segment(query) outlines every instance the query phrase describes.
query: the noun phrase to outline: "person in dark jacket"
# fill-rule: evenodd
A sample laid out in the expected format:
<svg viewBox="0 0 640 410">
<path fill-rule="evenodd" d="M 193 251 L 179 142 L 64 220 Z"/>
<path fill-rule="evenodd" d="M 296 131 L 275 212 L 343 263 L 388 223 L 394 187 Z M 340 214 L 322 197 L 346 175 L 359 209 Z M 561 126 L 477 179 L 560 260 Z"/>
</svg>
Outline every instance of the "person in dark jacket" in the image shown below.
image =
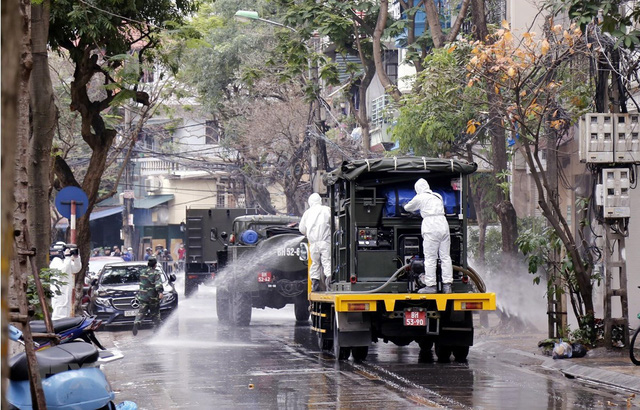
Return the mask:
<svg viewBox="0 0 640 410">
<path fill-rule="evenodd" d="M 133 336 L 137 335 L 139 326 L 145 316 L 149 314 L 153 322 L 155 327 L 159 326 L 161 321 L 160 310 L 160 301 L 163 296 L 162 292 L 163 288 L 161 271 L 156 268 L 158 260 L 154 257 L 150 257 L 148 261 L 148 267 L 140 275 L 140 289 L 138 293 L 137 298 L 140 303 L 139 310 L 135 318 L 133 328 Z"/>
</svg>

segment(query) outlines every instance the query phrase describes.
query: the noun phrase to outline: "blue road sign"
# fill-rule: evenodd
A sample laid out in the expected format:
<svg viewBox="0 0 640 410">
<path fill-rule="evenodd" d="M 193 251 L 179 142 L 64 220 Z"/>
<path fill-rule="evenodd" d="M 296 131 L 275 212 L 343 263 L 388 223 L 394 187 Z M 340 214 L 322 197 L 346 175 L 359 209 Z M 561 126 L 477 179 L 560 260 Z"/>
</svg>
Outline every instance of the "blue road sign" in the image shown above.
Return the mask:
<svg viewBox="0 0 640 410">
<path fill-rule="evenodd" d="M 56 196 L 55 201 L 56 208 L 64 217 L 69 218 L 71 217 L 71 201 L 76 201 L 76 217 L 79 218 L 85 214 L 88 206 L 88 198 L 86 194 L 82 189 L 72 186 L 61 189 Z"/>
</svg>

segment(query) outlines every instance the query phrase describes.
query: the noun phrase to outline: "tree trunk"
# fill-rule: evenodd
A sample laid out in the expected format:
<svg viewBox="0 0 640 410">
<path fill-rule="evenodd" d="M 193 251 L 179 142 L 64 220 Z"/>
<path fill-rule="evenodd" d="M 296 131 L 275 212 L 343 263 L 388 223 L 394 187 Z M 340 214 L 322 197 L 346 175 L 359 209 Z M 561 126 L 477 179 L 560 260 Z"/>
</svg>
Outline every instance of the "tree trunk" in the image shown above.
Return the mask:
<svg viewBox="0 0 640 410">
<path fill-rule="evenodd" d="M 373 35 L 373 55 L 375 67 L 379 79 L 387 94 L 389 94 L 396 102 L 400 101 L 402 94 L 398 89 L 396 85 L 392 83 L 387 74 L 383 62 L 383 48 L 381 42 L 381 38 L 387 23 L 388 13 L 388 0 L 380 0 L 380 8 L 377 21 Z"/>
<path fill-rule="evenodd" d="M 495 176 L 507 170 L 506 140 L 504 129 L 499 121 L 503 117 L 501 111 L 501 98 L 495 91 L 494 85 L 490 78 L 486 80 L 486 90 L 489 109 L 489 120 L 488 129 L 491 139 L 493 172 Z M 499 191 L 494 209 L 498 216 L 502 229 L 502 245 L 504 261 L 511 264 L 511 257 L 517 253 L 517 248 L 515 244 L 518 235 L 517 226 L 517 218 L 515 209 L 510 201 L 504 197 L 503 191 Z M 475 37 L 481 41 L 486 41 L 489 34 L 486 21 L 484 0 L 471 0 L 472 17 L 475 28 Z"/>
<path fill-rule="evenodd" d="M 444 44 L 445 39 L 442 30 L 438 11 L 436 6 L 434 0 L 425 0 L 424 4 L 425 6 L 425 11 L 428 24 L 434 46 L 434 48 L 441 48 Z"/>
<path fill-rule="evenodd" d="M 31 5 L 32 27 L 33 68 L 30 80 L 30 90 L 32 121 L 32 134 L 29 144 L 28 164 L 27 169 L 30 181 L 29 198 L 29 229 L 31 233 L 32 244 L 36 249 L 36 267 L 48 267 L 48 253 L 51 240 L 51 220 L 50 205 L 48 200 L 50 191 L 51 165 L 51 148 L 55 130 L 57 113 L 50 76 L 47 49 L 50 7 L 49 0 Z"/>
<path fill-rule="evenodd" d="M 0 300 L 9 301 L 9 261 L 12 257 L 13 243 L 13 212 L 15 204 L 14 199 L 14 180 L 17 121 L 18 115 L 18 97 L 19 85 L 21 22 L 18 2 L 8 1 L 3 3 L 1 12 L 2 16 L 1 25 L 2 30 L 1 43 L 2 52 L 1 56 L 2 72 L 1 122 L 2 126 L 1 142 L 2 148 L 0 152 L 1 180 L 1 207 L 2 211 L 1 234 L 2 242 L 5 246 L 2 253 L 1 290 Z M 8 345 L 7 330 L 6 326 L 9 322 L 8 311 L 6 306 L 1 309 L 2 337 L 1 343 L 3 347 Z M 7 349 L 2 348 L 1 367 L 3 381 L 8 379 L 8 370 Z M 6 383 L 2 382 L 2 388 L 0 408 L 7 408 L 6 399 Z"/>
<path fill-rule="evenodd" d="M 15 202 L 15 206 L 12 210 L 14 238 L 17 248 L 26 247 L 25 236 L 23 230 L 27 227 L 28 183 L 28 178 L 26 166 L 24 159 L 27 158 L 27 147 L 30 133 L 29 112 L 29 97 L 28 86 L 32 65 L 32 59 L 30 47 L 31 36 L 30 17 L 30 1 L 23 0 L 20 4 L 22 36 L 18 87 L 17 128 L 13 143 L 16 150 L 14 166 L 14 188 L 13 193 Z M 26 284 L 26 273 L 29 268 L 26 257 L 16 257 L 17 263 L 12 264 L 12 270 L 9 284 L 10 288 L 9 304 L 13 306 L 19 306 L 16 296 L 16 286 L 22 283 Z"/>
<path fill-rule="evenodd" d="M 361 80 L 360 87 L 358 88 L 360 105 L 357 111 L 356 109 L 356 119 L 362 130 L 362 147 L 365 158 L 369 156 L 371 144 L 369 129 L 370 131 L 366 102 L 366 93 L 375 73 L 375 64 L 373 61 L 365 59 L 362 63 L 365 68 L 365 74 Z"/>
</svg>

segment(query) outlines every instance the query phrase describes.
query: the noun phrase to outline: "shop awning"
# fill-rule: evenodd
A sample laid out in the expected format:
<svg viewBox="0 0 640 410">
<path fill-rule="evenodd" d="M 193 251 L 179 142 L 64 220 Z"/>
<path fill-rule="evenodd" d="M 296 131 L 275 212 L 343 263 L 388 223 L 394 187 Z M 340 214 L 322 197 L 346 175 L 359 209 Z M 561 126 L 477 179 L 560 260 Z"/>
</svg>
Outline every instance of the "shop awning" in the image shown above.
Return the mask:
<svg viewBox="0 0 640 410">
<path fill-rule="evenodd" d="M 168 195 L 161 195 L 149 196 L 142 198 L 136 198 L 134 201 L 134 208 L 139 209 L 150 209 L 174 199 L 173 193 Z"/>
<path fill-rule="evenodd" d="M 98 210 L 94 209 L 90 216 L 90 221 L 92 221 L 103 218 L 123 212 L 123 206 L 117 206 L 115 207 L 98 209 Z M 56 228 L 61 229 L 65 229 L 69 226 L 69 222 L 67 218 L 63 218 L 56 224 Z"/>
</svg>

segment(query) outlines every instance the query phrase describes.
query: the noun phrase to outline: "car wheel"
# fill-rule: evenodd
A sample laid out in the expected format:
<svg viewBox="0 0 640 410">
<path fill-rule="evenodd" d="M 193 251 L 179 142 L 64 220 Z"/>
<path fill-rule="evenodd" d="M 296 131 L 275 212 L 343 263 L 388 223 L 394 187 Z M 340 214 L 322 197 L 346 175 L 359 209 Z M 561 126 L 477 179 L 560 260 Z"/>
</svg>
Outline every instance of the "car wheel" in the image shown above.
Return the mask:
<svg viewBox="0 0 640 410">
<path fill-rule="evenodd" d="M 234 325 L 241 327 L 249 325 L 251 320 L 252 308 L 251 293 L 247 292 L 233 292 L 232 303 L 232 308 L 231 306 L 232 314 L 232 320 Z"/>
<path fill-rule="evenodd" d="M 216 288 L 216 310 L 217 316 L 219 321 L 223 323 L 228 323 L 230 319 L 231 302 L 230 295 L 228 291 L 221 288 Z"/>
</svg>

